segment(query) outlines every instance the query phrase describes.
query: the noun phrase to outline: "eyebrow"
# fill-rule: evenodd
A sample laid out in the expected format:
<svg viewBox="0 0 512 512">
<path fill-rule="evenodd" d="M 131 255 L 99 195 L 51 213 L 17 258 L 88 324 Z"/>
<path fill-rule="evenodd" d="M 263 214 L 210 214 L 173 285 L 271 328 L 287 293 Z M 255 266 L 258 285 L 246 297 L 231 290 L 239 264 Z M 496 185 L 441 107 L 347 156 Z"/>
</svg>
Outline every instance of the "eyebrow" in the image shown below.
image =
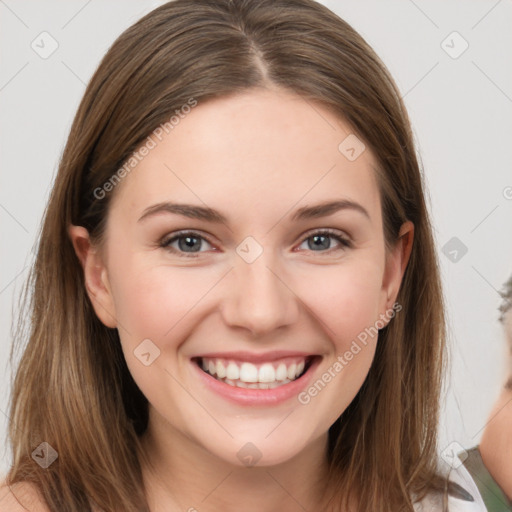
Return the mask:
<svg viewBox="0 0 512 512">
<path fill-rule="evenodd" d="M 212 208 L 189 204 L 183 204 L 167 202 L 161 202 L 146 208 L 138 221 L 139 222 L 149 217 L 163 213 L 169 213 L 206 221 L 214 223 L 228 223 L 227 217 L 220 212 Z M 361 213 L 370 220 L 370 214 L 363 206 L 356 202 L 348 200 L 337 200 L 335 201 L 329 201 L 310 206 L 300 207 L 294 214 L 291 219 L 293 221 L 319 218 L 331 215 L 342 210 L 352 210 Z"/>
<path fill-rule="evenodd" d="M 370 220 L 370 216 L 367 210 L 361 204 L 348 200 L 339 200 L 335 201 L 330 201 L 311 206 L 308 206 L 298 209 L 291 219 L 293 220 L 297 220 L 317 218 L 331 215 L 341 210 L 353 210 L 362 214 Z"/>
</svg>

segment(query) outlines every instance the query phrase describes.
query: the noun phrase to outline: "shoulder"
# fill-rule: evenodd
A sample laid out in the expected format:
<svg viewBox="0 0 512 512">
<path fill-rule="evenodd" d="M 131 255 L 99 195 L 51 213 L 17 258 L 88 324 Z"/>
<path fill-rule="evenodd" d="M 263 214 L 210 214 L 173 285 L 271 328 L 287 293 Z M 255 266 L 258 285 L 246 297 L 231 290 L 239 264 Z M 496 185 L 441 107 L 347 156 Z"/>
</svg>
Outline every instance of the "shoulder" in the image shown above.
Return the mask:
<svg viewBox="0 0 512 512">
<path fill-rule="evenodd" d="M 430 493 L 422 500 L 414 504 L 414 508 L 415 512 L 488 512 L 481 495 L 474 481 L 469 473 L 463 465 L 461 460 L 455 455 L 452 466 L 446 475 L 451 483 L 451 490 L 446 498 L 440 493 Z"/>
<path fill-rule="evenodd" d="M 50 512 L 36 488 L 35 485 L 27 482 L 19 482 L 8 486 L 5 481 L 0 481 L 0 512 Z"/>
</svg>

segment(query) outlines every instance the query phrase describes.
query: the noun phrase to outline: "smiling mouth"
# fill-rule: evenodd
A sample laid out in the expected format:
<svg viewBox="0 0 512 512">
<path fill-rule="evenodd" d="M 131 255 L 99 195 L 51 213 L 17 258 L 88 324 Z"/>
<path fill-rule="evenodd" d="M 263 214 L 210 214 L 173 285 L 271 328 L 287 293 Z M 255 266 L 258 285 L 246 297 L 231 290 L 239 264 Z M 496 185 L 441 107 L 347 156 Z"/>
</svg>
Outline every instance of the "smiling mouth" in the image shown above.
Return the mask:
<svg viewBox="0 0 512 512">
<path fill-rule="evenodd" d="M 313 361 L 320 356 L 310 356 L 306 357 L 290 357 L 275 361 L 258 364 L 242 361 L 237 361 L 230 359 L 197 357 L 192 360 L 206 373 L 217 380 L 234 387 L 253 389 L 273 389 L 285 385 L 302 377 L 309 369 Z"/>
</svg>

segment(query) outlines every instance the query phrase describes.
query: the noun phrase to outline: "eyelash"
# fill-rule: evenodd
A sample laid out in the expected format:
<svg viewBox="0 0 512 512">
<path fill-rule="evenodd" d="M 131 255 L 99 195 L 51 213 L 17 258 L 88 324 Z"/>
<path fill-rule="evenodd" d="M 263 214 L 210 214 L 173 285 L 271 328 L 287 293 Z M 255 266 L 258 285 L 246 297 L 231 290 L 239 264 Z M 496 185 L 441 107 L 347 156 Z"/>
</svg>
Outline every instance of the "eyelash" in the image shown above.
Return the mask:
<svg viewBox="0 0 512 512">
<path fill-rule="evenodd" d="M 195 253 L 186 253 L 170 247 L 170 244 L 182 238 L 186 238 L 188 236 L 207 241 L 210 245 L 214 245 L 208 238 L 201 235 L 197 232 L 191 231 L 181 231 L 183 232 L 178 232 L 171 237 L 166 237 L 159 243 L 160 247 L 168 250 L 173 253 L 177 254 L 181 257 L 196 258 L 200 255 L 202 251 Z M 336 231 L 329 229 L 323 229 L 313 232 L 307 233 L 300 245 L 305 241 L 314 236 L 327 236 L 334 239 L 340 243 L 341 247 L 328 249 L 324 251 L 312 251 L 310 252 L 329 253 L 333 251 L 352 247 L 351 241 L 341 235 Z"/>
</svg>

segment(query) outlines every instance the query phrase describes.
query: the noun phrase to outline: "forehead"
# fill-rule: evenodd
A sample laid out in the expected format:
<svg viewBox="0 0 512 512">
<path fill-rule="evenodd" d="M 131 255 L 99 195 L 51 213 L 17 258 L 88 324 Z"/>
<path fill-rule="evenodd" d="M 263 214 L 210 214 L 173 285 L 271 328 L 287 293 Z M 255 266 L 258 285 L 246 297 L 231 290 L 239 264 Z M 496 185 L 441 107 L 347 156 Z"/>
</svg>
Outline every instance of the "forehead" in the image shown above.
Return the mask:
<svg viewBox="0 0 512 512">
<path fill-rule="evenodd" d="M 380 202 L 374 168 L 377 164 L 374 156 L 356 137 L 350 125 L 321 105 L 313 103 L 291 93 L 279 91 L 257 90 L 227 97 L 213 99 L 198 105 L 180 119 L 168 133 L 159 131 L 159 137 L 152 135 L 153 147 L 118 186 L 111 207 L 123 210 L 126 215 L 135 215 L 151 204 L 172 200 L 200 203 L 228 212 L 230 208 L 239 219 L 257 212 L 259 217 L 272 216 L 283 212 L 295 205 L 315 203 L 320 200 L 341 198 L 364 202 L 371 215 L 380 216 Z"/>
</svg>

